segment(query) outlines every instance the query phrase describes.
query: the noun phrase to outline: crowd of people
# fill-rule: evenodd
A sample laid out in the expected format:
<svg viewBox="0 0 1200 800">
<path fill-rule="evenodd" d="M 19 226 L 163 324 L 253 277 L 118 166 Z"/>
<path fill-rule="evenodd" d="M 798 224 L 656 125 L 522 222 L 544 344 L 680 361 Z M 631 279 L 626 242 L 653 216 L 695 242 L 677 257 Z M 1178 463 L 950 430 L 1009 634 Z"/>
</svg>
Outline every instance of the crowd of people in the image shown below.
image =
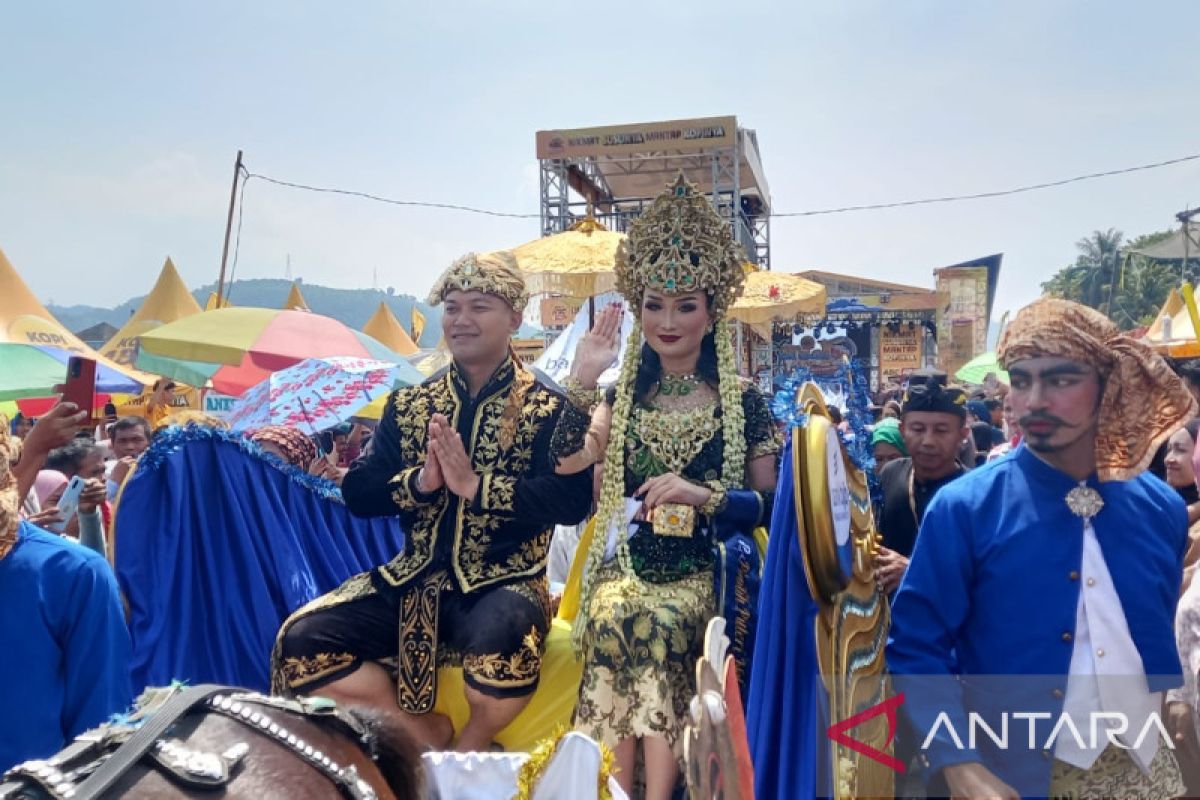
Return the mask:
<svg viewBox="0 0 1200 800">
<path fill-rule="evenodd" d="M 582 669 L 571 724 L 614 753 L 616 781 L 628 795 L 664 800 L 680 793 L 697 666 L 710 618 L 725 617 L 741 681 L 749 681 L 758 611 L 754 576 L 763 571 L 756 531 L 771 527 L 784 438 L 763 395 L 737 375 L 727 314 L 744 278 L 737 246 L 706 198 L 680 178 L 634 225 L 620 255 L 616 280 L 627 305 L 602 308 L 576 351 L 571 376 L 560 388 L 527 368 L 510 348 L 529 294 L 510 253 L 470 254 L 453 263 L 432 290 L 453 364 L 420 386 L 394 392 L 376 429 L 347 424 L 313 439 L 290 427 L 268 426 L 249 435 L 264 454 L 339 487 L 341 501 L 357 516 L 399 517 L 407 539 L 402 552 L 297 609 L 281 622 L 270 660 L 272 690 L 284 696 L 319 695 L 385 715 L 427 749 L 485 752 L 534 697 L 561 587 L 576 573 L 571 640 Z M 1200 657 L 1200 591 L 1191 580 L 1200 552 L 1200 502 L 1196 465 L 1200 371 L 1186 364 L 1178 371 L 1097 312 L 1065 301 L 1044 298 L 1021 311 L 1003 335 L 998 354 L 1012 384 L 990 379 L 979 389 L 958 387 L 937 369 L 916 372 L 897 398 L 882 398 L 870 433 L 881 492 L 874 519 L 881 538 L 873 568 L 879 592 L 892 606 L 887 666 L 908 698 L 895 752 L 911 769 L 897 793 L 970 797 L 1063 796 L 1173 797 L 1200 790 L 1196 772 Z M 47 756 L 131 703 L 130 639 L 110 562 L 113 509 L 158 430 L 180 421 L 167 412 L 175 385 L 163 379 L 147 417 L 119 417 L 109 408 L 97 429 L 68 403 L 58 405 L 35 423 L 18 416 L 0 432 L 0 703 L 0 767 Z M 1121 713 L 1131 720 L 1162 713 L 1172 746 L 1115 733 L 1111 746 L 1052 745 L 1026 750 L 957 744 L 937 721 L 1008 708 L 1057 714 Z M 470 720 L 459 728 L 435 710 L 440 666 L 461 666 Z M 635 315 L 630 347 L 615 385 L 602 390 L 598 378 L 617 361 L 623 313 Z M 76 475 L 84 482 L 76 512 L 63 519 L 58 500 Z M 994 692 L 963 676 L 1022 677 Z M 816 758 L 816 731 L 809 749 L 790 758 Z"/>
</svg>

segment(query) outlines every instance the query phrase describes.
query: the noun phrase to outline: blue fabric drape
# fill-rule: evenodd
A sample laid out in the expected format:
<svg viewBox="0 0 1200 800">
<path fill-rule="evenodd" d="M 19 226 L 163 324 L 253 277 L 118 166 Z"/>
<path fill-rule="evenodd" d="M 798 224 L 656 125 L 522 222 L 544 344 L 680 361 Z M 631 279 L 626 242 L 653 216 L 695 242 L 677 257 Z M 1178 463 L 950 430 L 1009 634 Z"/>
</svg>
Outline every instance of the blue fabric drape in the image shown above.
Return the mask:
<svg viewBox="0 0 1200 800">
<path fill-rule="evenodd" d="M 163 685 L 175 680 L 232 684 L 265 691 L 269 688 L 269 657 L 277 629 L 290 612 L 352 576 L 391 559 L 404 547 L 398 518 L 357 519 L 339 502 L 337 488 L 262 453 L 256 445 L 226 431 L 192 427 L 167 429 L 158 435 L 125 487 L 115 515 L 115 569 L 129 609 L 135 692 L 145 685 Z"/>
<path fill-rule="evenodd" d="M 807 584 L 797 528 L 790 443 L 784 450 L 759 601 L 757 633 L 746 713 L 749 742 L 754 765 L 757 798 L 826 796 L 829 778 L 829 742 L 824 733 L 828 716 L 819 679 L 814 630 L 817 607 Z"/>
</svg>

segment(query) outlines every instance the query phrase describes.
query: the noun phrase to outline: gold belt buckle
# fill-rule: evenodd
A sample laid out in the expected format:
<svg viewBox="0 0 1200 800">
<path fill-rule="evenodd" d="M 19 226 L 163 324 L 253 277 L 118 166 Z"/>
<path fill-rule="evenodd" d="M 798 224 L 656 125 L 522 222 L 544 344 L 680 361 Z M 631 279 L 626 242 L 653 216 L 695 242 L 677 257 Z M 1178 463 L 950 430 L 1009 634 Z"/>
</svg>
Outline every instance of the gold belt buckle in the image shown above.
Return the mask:
<svg viewBox="0 0 1200 800">
<path fill-rule="evenodd" d="M 654 510 L 652 525 L 654 533 L 659 536 L 682 537 L 691 537 L 695 527 L 695 508 L 686 504 L 674 503 L 665 503 Z"/>
</svg>

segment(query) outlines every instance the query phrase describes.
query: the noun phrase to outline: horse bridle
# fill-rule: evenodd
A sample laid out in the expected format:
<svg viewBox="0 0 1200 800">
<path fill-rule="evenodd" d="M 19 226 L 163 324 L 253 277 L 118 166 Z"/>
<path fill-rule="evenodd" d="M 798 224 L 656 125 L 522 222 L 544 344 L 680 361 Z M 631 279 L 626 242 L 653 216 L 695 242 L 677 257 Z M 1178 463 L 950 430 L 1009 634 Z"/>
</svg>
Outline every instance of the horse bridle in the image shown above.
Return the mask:
<svg viewBox="0 0 1200 800">
<path fill-rule="evenodd" d="M 373 762 L 377 758 L 375 736 L 355 718 L 339 710 L 333 702 L 322 698 L 283 699 L 243 692 L 228 686 L 204 685 L 179 689 L 107 758 L 102 756 L 108 745 L 125 736 L 109 724 L 79 736 L 74 743 L 50 759 L 27 761 L 5 772 L 0 789 L 0 800 L 26 797 L 32 785 L 54 800 L 96 800 L 144 756 L 150 754 L 175 777 L 189 785 L 212 786 L 213 765 L 231 770 L 249 749 L 243 744 L 236 745 L 219 756 L 208 755 L 197 763 L 197 754 L 162 738 L 173 724 L 198 706 L 237 721 L 282 746 L 326 776 L 348 800 L 377 800 L 375 789 L 359 775 L 355 765 L 341 765 L 259 709 L 273 708 L 309 717 L 333 718 L 343 725 Z M 69 764 L 86 761 L 82 767 L 68 770 Z"/>
<path fill-rule="evenodd" d="M 323 698 L 308 698 L 297 700 L 288 700 L 253 694 L 217 694 L 207 700 L 206 705 L 210 710 L 240 722 L 289 749 L 302 760 L 319 770 L 337 786 L 344 796 L 353 800 L 376 800 L 377 793 L 358 773 L 355 765 L 343 766 L 254 707 L 256 706 L 274 707 L 308 716 L 332 716 L 351 730 L 372 760 L 376 758 L 374 736 L 353 717 L 338 711 L 334 703 Z M 304 710 L 296 711 L 295 706 L 299 706 Z"/>
</svg>

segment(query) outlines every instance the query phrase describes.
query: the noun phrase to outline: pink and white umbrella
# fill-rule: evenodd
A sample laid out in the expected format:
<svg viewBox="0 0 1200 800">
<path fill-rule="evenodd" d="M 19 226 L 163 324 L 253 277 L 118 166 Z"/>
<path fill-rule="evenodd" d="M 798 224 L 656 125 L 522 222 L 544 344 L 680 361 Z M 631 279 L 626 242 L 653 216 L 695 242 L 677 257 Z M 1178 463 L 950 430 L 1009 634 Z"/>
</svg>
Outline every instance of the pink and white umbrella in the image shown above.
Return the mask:
<svg viewBox="0 0 1200 800">
<path fill-rule="evenodd" d="M 233 406 L 227 419 L 234 430 L 252 430 L 268 425 L 283 425 L 297 429 L 308 435 L 315 435 L 350 419 L 356 412 L 393 388 L 399 375 L 403 383 L 413 383 L 412 376 L 403 374 L 397 364 L 356 357 L 331 357 L 327 358 L 311 358 L 272 374 L 268 379 L 250 388 Z"/>
</svg>

